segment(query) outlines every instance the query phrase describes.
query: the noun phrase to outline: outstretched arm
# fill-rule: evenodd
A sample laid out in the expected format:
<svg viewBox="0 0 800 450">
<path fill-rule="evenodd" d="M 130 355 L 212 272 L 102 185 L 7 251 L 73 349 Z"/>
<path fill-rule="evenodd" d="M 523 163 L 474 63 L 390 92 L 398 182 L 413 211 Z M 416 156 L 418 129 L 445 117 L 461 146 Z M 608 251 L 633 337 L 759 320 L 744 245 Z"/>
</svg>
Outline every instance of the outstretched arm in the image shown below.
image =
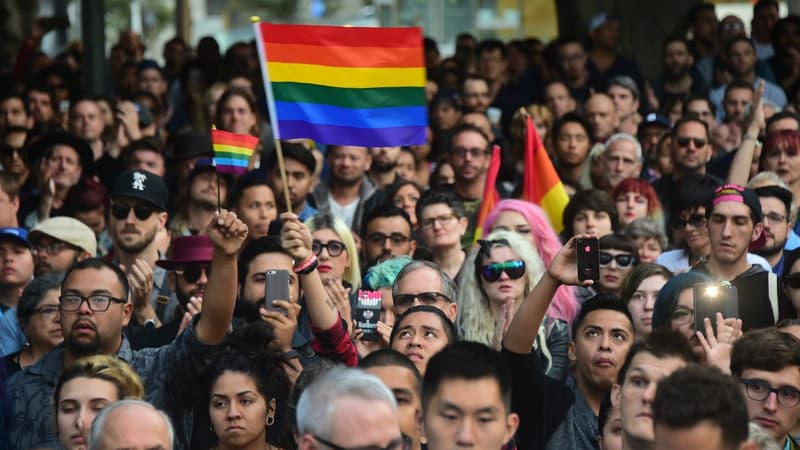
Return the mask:
<svg viewBox="0 0 800 450">
<path fill-rule="evenodd" d="M 503 346 L 508 350 L 515 353 L 529 353 L 531 349 L 544 316 L 557 289 L 562 284 L 589 286 L 594 282 L 587 280 L 582 282 L 578 281 L 577 261 L 575 247 L 577 239 L 595 237 L 595 235 L 585 234 L 573 237 L 559 250 L 545 273 L 534 288 L 523 301 L 513 319 L 504 337 Z"/>
<path fill-rule="evenodd" d="M 248 234 L 247 226 L 237 218 L 235 213 L 223 209 L 215 214 L 215 218 L 209 224 L 206 231 L 214 246 L 211 265 L 213 266 L 206 289 L 201 313 L 196 328 L 196 333 L 200 341 L 205 344 L 216 345 L 223 341 L 229 328 L 233 314 L 237 289 L 237 253 L 243 244 Z"/>
<path fill-rule="evenodd" d="M 755 151 L 758 143 L 757 139 L 761 130 L 765 124 L 765 119 L 763 109 L 763 97 L 765 88 L 765 84 L 762 79 L 758 85 L 752 105 L 751 112 L 751 120 L 742 138 L 742 142 L 733 159 L 728 173 L 727 182 L 744 186 L 749 180 L 751 166 Z"/>
<path fill-rule="evenodd" d="M 328 330 L 341 320 L 336 306 L 329 297 L 317 269 L 305 274 L 298 274 L 305 302 L 312 324 L 319 329 Z M 313 254 L 311 248 L 312 240 L 311 233 L 304 223 L 300 221 L 297 215 L 293 213 L 283 213 L 280 217 L 283 222 L 283 227 L 281 231 L 281 245 L 295 259 L 295 265 L 299 265 L 309 260 Z"/>
</svg>

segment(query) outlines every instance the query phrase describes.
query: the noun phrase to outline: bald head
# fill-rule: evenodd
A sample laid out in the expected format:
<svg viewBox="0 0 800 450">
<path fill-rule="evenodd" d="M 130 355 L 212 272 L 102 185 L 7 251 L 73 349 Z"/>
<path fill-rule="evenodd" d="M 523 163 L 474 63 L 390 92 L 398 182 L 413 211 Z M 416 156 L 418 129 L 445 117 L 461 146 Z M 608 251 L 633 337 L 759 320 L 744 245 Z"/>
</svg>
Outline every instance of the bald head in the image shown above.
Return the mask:
<svg viewBox="0 0 800 450">
<path fill-rule="evenodd" d="M 101 411 L 93 421 L 89 436 L 88 446 L 90 450 L 114 450 L 118 449 L 139 450 L 172 450 L 173 446 L 174 432 L 168 417 L 162 412 L 146 402 L 134 400 L 125 400 L 111 403 Z"/>
<path fill-rule="evenodd" d="M 585 102 L 585 114 L 592 126 L 595 134 L 595 141 L 603 141 L 613 134 L 614 134 L 619 124 L 619 120 L 616 111 L 615 105 L 611 97 L 604 93 L 598 93 L 593 95 Z"/>
<path fill-rule="evenodd" d="M 485 113 L 477 112 L 471 112 L 463 115 L 461 119 L 460 118 L 460 123 L 465 123 L 470 124 L 475 126 L 485 133 L 490 138 L 490 142 L 494 140 L 494 136 L 491 125 L 487 116 Z"/>
</svg>

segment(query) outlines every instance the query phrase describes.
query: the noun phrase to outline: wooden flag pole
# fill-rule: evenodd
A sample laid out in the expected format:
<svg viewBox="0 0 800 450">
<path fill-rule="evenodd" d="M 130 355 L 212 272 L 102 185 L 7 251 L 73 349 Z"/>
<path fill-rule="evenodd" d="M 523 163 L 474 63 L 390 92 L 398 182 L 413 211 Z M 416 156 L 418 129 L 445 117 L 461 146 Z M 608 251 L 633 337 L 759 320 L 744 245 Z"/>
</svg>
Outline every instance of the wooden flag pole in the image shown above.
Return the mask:
<svg viewBox="0 0 800 450">
<path fill-rule="evenodd" d="M 283 187 L 286 209 L 289 212 L 293 212 L 288 186 L 287 178 L 279 132 L 277 119 L 271 90 L 270 79 L 267 73 L 267 62 L 266 53 L 263 43 L 263 37 L 258 27 L 261 19 L 257 16 L 251 16 L 250 20 L 254 27 L 254 32 L 259 56 L 262 75 L 270 120 L 275 138 L 275 147 L 281 180 Z"/>
<path fill-rule="evenodd" d="M 286 169 L 285 167 L 281 143 L 280 139 L 275 139 L 275 147 L 281 180 L 283 187 L 284 194 L 286 205 L 287 212 L 293 212 L 289 191 L 287 180 Z"/>
<path fill-rule="evenodd" d="M 220 184 L 220 180 L 219 173 L 216 166 L 216 153 L 212 158 L 212 163 L 215 169 L 216 180 L 217 190 L 217 199 L 218 203 L 217 206 L 217 212 L 220 213 L 221 211 L 221 203 Z M 212 131 L 216 130 L 216 126 L 212 123 Z"/>
</svg>

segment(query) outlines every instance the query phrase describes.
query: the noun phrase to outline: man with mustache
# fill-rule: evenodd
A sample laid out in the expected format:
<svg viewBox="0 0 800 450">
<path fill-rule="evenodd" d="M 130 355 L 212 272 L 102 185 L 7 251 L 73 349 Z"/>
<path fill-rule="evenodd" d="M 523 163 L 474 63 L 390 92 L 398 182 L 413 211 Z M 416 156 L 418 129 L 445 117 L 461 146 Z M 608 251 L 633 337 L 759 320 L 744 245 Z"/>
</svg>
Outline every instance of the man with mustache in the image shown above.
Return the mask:
<svg viewBox="0 0 800 450">
<path fill-rule="evenodd" d="M 187 187 L 187 200 L 184 204 L 179 206 L 179 210 L 168 226 L 174 235 L 183 236 L 194 235 L 204 229 L 213 218 L 216 211 L 219 206 L 225 207 L 230 179 L 229 174 L 217 174 L 215 166 L 211 164 L 211 159 L 199 160 L 188 176 Z"/>
<path fill-rule="evenodd" d="M 417 246 L 412 236 L 412 226 L 408 214 L 403 210 L 391 204 L 386 204 L 382 206 L 373 208 L 364 219 L 364 227 L 361 231 L 365 260 L 363 266 L 365 272 L 371 267 L 390 258 L 403 255 L 412 256 Z"/>
<path fill-rule="evenodd" d="M 753 242 L 758 246 L 763 245 L 762 211 L 758 197 L 751 189 L 734 184 L 726 184 L 716 189 L 714 195 L 706 206 L 707 227 L 711 245 L 711 252 L 707 260 L 696 265 L 691 269 L 708 274 L 717 279 L 728 281 L 738 289 L 739 316 L 743 321 L 743 330 L 773 326 L 779 319 L 795 317 L 795 312 L 782 290 L 777 288 L 777 280 L 774 274 L 755 264 L 751 265 L 747 259 L 748 248 Z"/>
<path fill-rule="evenodd" d="M 168 196 L 168 191 L 164 180 L 156 174 L 142 170 L 130 170 L 116 178 L 111 194 L 111 202 L 109 220 L 109 229 L 114 246 L 110 253 L 113 255 L 112 263 L 119 265 L 128 276 L 131 286 L 135 317 L 134 324 L 144 326 L 152 325 L 157 327 L 172 318 L 177 301 L 170 302 L 170 294 L 166 279 L 166 271 L 155 266 L 155 262 L 160 258 L 155 238 L 158 232 L 165 227 L 167 220 L 166 208 Z"/>
<path fill-rule="evenodd" d="M 171 344 L 156 349 L 132 350 L 122 329 L 130 323 L 134 308 L 130 300 L 128 277 L 118 266 L 97 258 L 86 259 L 71 267 L 65 275 L 59 300 L 61 325 L 65 338 L 64 345 L 51 350 L 36 363 L 15 374 L 8 382 L 13 421 L 17 426 L 10 436 L 13 448 L 54 448 L 58 442 L 54 432 L 53 406 L 47 399 L 52 398 L 54 388 L 63 369 L 78 358 L 97 354 L 114 355 L 128 362 L 141 378 L 146 390 L 146 398 L 154 407 L 166 410 L 175 425 L 176 449 L 188 448 L 193 422 L 191 407 L 197 400 L 196 393 L 203 390 L 201 378 L 196 375 L 206 370 L 207 363 L 225 339 L 232 318 L 236 292 L 237 254 L 247 235 L 247 227 L 232 213 L 222 209 L 205 231 L 214 244 L 212 259 L 214 270 L 210 276 L 203 311 Z"/>
<path fill-rule="evenodd" d="M 94 233 L 88 226 L 76 219 L 70 217 L 58 216 L 44 221 L 40 223 L 29 232 L 28 239 L 34 251 L 34 259 L 35 265 L 34 274 L 38 276 L 46 273 L 57 272 L 65 272 L 72 265 L 84 259 L 95 256 L 97 252 L 97 241 Z"/>
<path fill-rule="evenodd" d="M 171 245 L 170 258 L 156 261 L 156 266 L 168 270 L 167 280 L 170 291 L 174 293 L 178 303 L 176 312 L 171 320 L 160 327 L 148 326 L 131 329 L 129 335 L 132 349 L 138 349 L 152 347 L 158 347 L 169 344 L 183 328 L 188 320 L 200 311 L 211 272 L 211 263 L 213 251 L 213 243 L 209 237 L 205 235 L 175 237 Z"/>
</svg>

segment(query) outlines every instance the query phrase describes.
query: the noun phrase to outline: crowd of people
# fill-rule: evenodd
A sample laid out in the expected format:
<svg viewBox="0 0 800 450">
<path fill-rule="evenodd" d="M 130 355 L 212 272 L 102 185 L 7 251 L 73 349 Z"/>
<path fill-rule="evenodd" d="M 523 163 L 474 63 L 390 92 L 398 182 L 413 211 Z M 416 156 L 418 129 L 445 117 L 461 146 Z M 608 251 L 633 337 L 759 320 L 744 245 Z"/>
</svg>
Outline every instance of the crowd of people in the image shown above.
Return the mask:
<svg viewBox="0 0 800 450">
<path fill-rule="evenodd" d="M 688 16 L 689 27 L 662 42 L 663 71 L 654 79 L 645 78 L 634 61 L 618 53 L 621 19 L 606 13 L 592 17 L 587 41 L 563 34 L 548 44 L 534 38 L 505 42 L 459 34 L 454 55 L 442 59 L 434 39 L 424 39 L 429 119 L 425 143 L 406 147 L 369 148 L 299 140 L 282 142 L 282 164 L 274 148 L 255 42 L 237 42 L 223 53 L 212 36 L 193 46 L 176 37 L 163 46 L 163 65 L 149 59 L 139 35 L 123 31 L 107 56 L 110 95 L 86 96 L 79 84 L 87 62 L 76 45 L 53 57 L 39 50 L 49 22 L 37 21 L 3 80 L 0 116 L 0 448 L 256 450 L 637 449 L 797 449 L 800 428 L 800 136 L 800 16 L 780 17 L 777 0 L 755 2 L 750 36 L 738 16 L 717 17 L 713 4 L 701 3 Z M 542 207 L 520 199 L 525 167 L 526 118 L 531 119 L 570 198 L 556 230 Z M 242 176 L 216 173 L 210 134 L 212 128 L 259 137 L 259 144 Z M 738 313 L 695 319 L 696 297 L 700 285 L 735 290 Z M 578 269 L 578 239 L 598 238 L 599 279 L 586 281 Z M 361 291 L 379 291 L 381 300 L 378 322 L 369 329 L 357 314 Z M 496 186 L 485 186 L 494 145 L 503 155 Z M 480 224 L 477 211 L 490 189 L 503 198 Z M 276 290 L 274 272 L 288 273 L 287 299 L 270 297 Z"/>
</svg>

